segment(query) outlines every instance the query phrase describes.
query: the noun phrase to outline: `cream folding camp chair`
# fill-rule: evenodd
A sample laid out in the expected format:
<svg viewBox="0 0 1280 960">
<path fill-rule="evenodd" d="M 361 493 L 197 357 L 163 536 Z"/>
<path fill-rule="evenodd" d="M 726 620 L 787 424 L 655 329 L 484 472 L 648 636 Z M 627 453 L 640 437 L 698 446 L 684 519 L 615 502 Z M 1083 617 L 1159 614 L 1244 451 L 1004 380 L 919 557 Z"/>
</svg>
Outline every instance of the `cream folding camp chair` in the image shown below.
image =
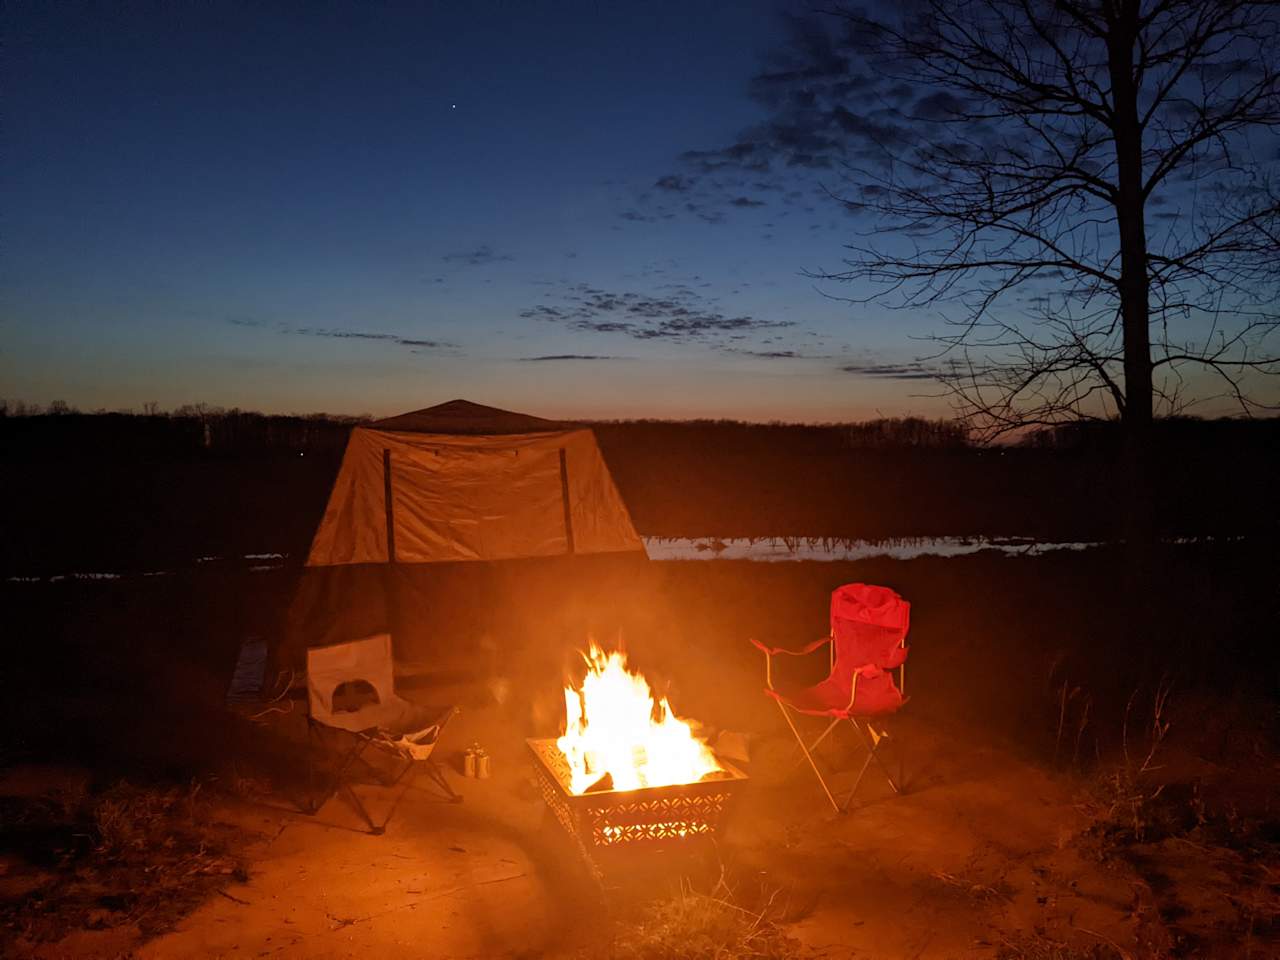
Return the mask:
<svg viewBox="0 0 1280 960">
<path fill-rule="evenodd" d="M 448 802 L 460 802 L 462 798 L 452 789 L 432 755 L 444 726 L 456 711 L 456 707 L 432 708 L 416 705 L 395 694 L 390 634 L 384 633 L 345 643 L 307 649 L 308 732 L 312 787 L 311 814 L 334 792 L 344 792 L 374 834 L 382 834 L 404 792 L 400 793 L 381 826 L 374 822 L 346 776 L 368 747 L 373 746 L 406 762 L 397 776 L 384 784 L 394 786 L 416 767 L 423 769 Z M 347 737 L 354 741 L 340 753 L 329 789 L 319 798 L 314 790 L 316 749 L 325 740 Z"/>
<path fill-rule="evenodd" d="M 906 702 L 905 683 L 906 638 L 909 627 L 910 604 L 888 587 L 854 583 L 837 588 L 831 596 L 830 633 L 800 650 L 770 647 L 752 638 L 751 642 L 766 655 L 766 694 L 774 699 L 832 807 L 840 814 L 847 810 L 869 766 L 874 762 L 896 794 L 901 792 L 901 770 L 896 780 L 882 761 L 879 751 L 888 735 L 873 727 L 873 722 L 897 711 Z M 816 749 L 844 720 L 849 723 L 868 752 L 847 797 L 838 801 L 814 759 Z M 802 657 L 827 646 L 831 673 L 819 683 L 806 687 L 780 684 L 774 676 L 773 657 L 782 654 Z M 793 719 L 792 713 L 831 719 L 824 731 L 808 744 Z"/>
</svg>

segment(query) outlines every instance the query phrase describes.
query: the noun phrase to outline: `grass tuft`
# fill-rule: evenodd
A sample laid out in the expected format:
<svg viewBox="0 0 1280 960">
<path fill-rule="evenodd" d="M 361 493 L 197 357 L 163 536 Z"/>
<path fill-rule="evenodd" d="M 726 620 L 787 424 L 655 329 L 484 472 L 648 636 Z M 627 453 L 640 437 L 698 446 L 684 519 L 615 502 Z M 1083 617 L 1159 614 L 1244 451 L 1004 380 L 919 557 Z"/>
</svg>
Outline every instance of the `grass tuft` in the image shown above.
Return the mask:
<svg viewBox="0 0 1280 960">
<path fill-rule="evenodd" d="M 32 876 L 35 887 L 17 899 L 0 899 L 0 931 L 29 942 L 52 941 L 72 930 L 135 925 L 144 936 L 164 932 L 212 892 L 247 875 L 235 852 L 245 839 L 237 829 L 218 825 L 210 815 L 210 804 L 199 782 L 185 787 L 150 787 L 121 781 L 103 791 L 61 790 L 30 798 L 7 797 L 0 807 L 0 819 L 6 826 L 0 850 Z"/>
<path fill-rule="evenodd" d="M 771 902 L 758 911 L 739 905 L 722 881 L 711 893 L 698 892 L 684 882 L 675 895 L 652 901 L 642 906 L 635 917 L 617 936 L 609 955 L 617 960 L 793 960 L 805 955 L 799 942 L 788 936 L 769 917 Z"/>
</svg>

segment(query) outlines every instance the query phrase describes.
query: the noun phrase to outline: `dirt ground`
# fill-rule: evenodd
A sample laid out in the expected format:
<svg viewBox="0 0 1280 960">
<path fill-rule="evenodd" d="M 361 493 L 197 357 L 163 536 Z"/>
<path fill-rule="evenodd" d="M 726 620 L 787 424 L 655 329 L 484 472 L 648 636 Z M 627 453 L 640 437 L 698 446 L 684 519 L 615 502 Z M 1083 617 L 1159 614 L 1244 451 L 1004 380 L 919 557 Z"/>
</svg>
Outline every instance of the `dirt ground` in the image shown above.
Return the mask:
<svg viewBox="0 0 1280 960">
<path fill-rule="evenodd" d="M 19 957 L 610 957 L 712 957 L 703 941 L 640 947 L 645 905 L 694 890 L 732 899 L 731 909 L 769 924 L 790 947 L 767 956 L 846 958 L 1124 958 L 1280 956 L 1280 781 L 1275 700 L 1229 682 L 1240 670 L 1241 643 L 1273 618 L 1272 572 L 1252 559 L 1171 566 L 1165 582 L 1186 604 L 1170 604 L 1149 648 L 1111 656 L 1126 632 L 1105 589 L 1116 579 L 1097 555 L 1049 559 L 757 565 L 737 563 L 655 564 L 649 633 L 628 638 L 632 658 L 682 714 L 749 735 L 750 776 L 713 851 L 632 860 L 611 875 L 603 896 L 536 792 L 523 739 L 554 734 L 563 705 L 556 688 L 559 655 L 537 660 L 502 683 L 476 676 L 447 691 L 423 678 L 404 677 L 406 696 L 437 701 L 445 692 L 462 707 L 439 748 L 462 804 L 439 803 L 423 780 L 403 791 L 366 782 L 356 788 L 376 818 L 394 811 L 384 836 L 371 836 L 343 796 L 330 798 L 313 817 L 300 812 L 302 703 L 286 699 L 257 721 L 232 716 L 220 702 L 251 612 L 276 610 L 280 601 L 253 580 L 207 579 L 163 595 L 131 583 L 97 584 L 60 636 L 46 629 L 66 592 L 28 592 L 27 630 L 47 632 L 14 689 L 51 689 L 58 664 L 75 661 L 77 686 L 37 714 L 23 708 L 23 738 L 0 750 L 0 817 L 80 796 L 78 819 L 51 832 L 39 823 L 0 830 L 0 932 L 0 955 Z M 761 689 L 763 668 L 747 636 L 796 645 L 822 629 L 828 590 L 852 579 L 892 584 L 914 602 L 907 706 L 891 728 L 909 789 L 895 796 L 872 768 L 850 813 L 834 817 L 810 771 L 796 768 L 784 725 Z M 103 802 L 156 805 L 112 785 L 146 771 L 166 798 L 151 830 L 118 838 L 136 890 L 57 912 L 50 904 L 61 862 L 102 884 Z M 1150 669 L 1170 660 L 1206 682 L 1176 688 L 1169 733 L 1148 765 L 1152 717 L 1148 696 L 1127 716 L 1126 701 Z M 458 775 L 458 754 L 475 740 L 493 754 L 494 777 L 483 782 Z M 853 738 L 847 737 L 821 757 L 841 789 L 861 761 Z M 24 937 L 37 897 L 62 928 Z M 170 885 L 192 899 L 164 908 L 141 895 Z M 568 619 L 547 625 L 547 643 L 569 639 Z M 123 650 L 140 669 L 118 675 Z"/>
<path fill-rule="evenodd" d="M 745 904 L 768 903 L 772 919 L 797 943 L 797 957 L 862 958 L 1168 956 L 1180 934 L 1161 919 L 1161 887 L 1122 857 L 1100 857 L 1075 779 L 1049 776 L 1005 747 L 903 717 L 892 733 L 902 749 L 908 790 L 897 797 L 872 767 L 849 814 L 834 816 L 807 768 L 796 769 L 789 743 L 776 735 L 752 740 L 751 784 L 732 811 L 718 850 L 684 866 L 693 884 L 723 869 Z M 536 794 L 523 746 L 512 736 L 509 711 L 495 705 L 465 709 L 449 728 L 442 752 L 462 804 L 441 803 L 434 788 L 421 779 L 394 788 L 365 783 L 356 788 L 375 819 L 391 816 L 385 835 L 373 836 L 345 798 L 335 795 L 310 817 L 262 784 L 257 799 L 221 799 L 212 815 L 247 832 L 247 875 L 209 898 L 168 933 L 144 942 L 135 926 L 76 932 L 54 943 L 14 945 L 12 955 L 36 957 L 359 957 L 404 955 L 440 958 L 608 956 L 629 907 L 661 893 L 674 879 L 662 864 L 608 874 L 603 895 Z M 1207 901 L 1239 889 L 1238 876 L 1221 878 L 1219 892 L 1201 887 L 1207 864 L 1189 839 L 1180 866 L 1193 872 L 1180 886 Z M 458 776 L 456 749 L 476 739 L 493 753 L 494 777 L 483 781 Z M 1243 934 L 1232 948 L 1219 929 L 1216 955 L 1274 956 L 1278 941 Z M 851 738 L 844 748 L 827 751 L 823 764 L 855 766 Z M 1213 930 L 1225 915 L 1208 902 L 1197 921 Z M 852 773 L 834 778 L 843 787 Z"/>
</svg>

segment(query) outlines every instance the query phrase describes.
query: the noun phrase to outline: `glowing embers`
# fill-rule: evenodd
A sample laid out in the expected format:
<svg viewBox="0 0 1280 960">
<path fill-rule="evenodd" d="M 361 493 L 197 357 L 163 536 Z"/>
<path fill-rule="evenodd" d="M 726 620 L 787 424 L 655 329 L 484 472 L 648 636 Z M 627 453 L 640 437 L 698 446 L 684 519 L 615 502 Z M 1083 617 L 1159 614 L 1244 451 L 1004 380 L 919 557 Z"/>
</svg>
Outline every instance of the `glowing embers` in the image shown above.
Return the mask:
<svg viewBox="0 0 1280 960">
<path fill-rule="evenodd" d="M 570 792 L 571 772 L 566 757 L 552 739 L 530 739 L 528 745 L 535 759 L 535 772 L 542 797 L 591 863 L 594 853 L 625 848 L 660 847 L 716 834 L 728 803 L 746 776 L 727 762 L 718 761 L 718 769 L 695 782 L 626 790 L 596 788 L 580 795 Z"/>
<path fill-rule="evenodd" d="M 567 763 L 569 778 L 564 787 L 573 796 L 601 790 L 625 791 L 697 782 L 725 770 L 704 740 L 694 735 L 689 723 L 675 716 L 666 698 L 655 700 L 645 677 L 628 670 L 625 656 L 618 652 L 605 653 L 593 643 L 585 656 L 588 670 L 580 688 L 565 687 L 566 715 L 565 733 L 555 742 Z"/>
</svg>

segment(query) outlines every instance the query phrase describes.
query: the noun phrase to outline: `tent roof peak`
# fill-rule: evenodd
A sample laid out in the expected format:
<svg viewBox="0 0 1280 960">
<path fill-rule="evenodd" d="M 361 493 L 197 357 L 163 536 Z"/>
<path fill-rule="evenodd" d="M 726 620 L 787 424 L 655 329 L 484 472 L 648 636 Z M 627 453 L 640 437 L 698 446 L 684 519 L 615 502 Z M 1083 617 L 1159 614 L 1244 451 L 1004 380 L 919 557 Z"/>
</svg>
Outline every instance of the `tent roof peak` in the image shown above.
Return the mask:
<svg viewBox="0 0 1280 960">
<path fill-rule="evenodd" d="M 471 434 L 482 435 L 530 433 L 556 431 L 572 428 L 575 424 L 533 416 L 476 403 L 463 399 L 455 399 L 434 406 L 375 421 L 370 426 L 376 429 L 391 431 L 448 434 Z"/>
</svg>

